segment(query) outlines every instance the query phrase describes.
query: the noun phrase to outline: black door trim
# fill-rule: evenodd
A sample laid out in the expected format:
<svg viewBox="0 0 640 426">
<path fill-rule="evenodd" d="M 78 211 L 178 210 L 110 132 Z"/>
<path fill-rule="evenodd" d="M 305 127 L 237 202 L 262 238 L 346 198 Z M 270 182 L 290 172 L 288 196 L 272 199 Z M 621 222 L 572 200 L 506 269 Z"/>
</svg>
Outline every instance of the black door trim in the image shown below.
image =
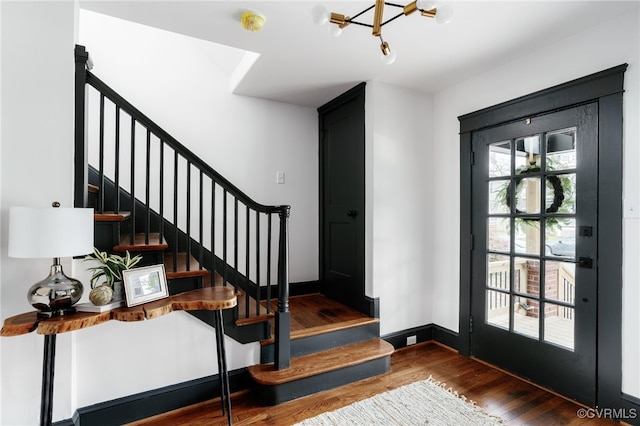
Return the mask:
<svg viewBox="0 0 640 426">
<path fill-rule="evenodd" d="M 477 130 L 562 109 L 589 102 L 597 102 L 599 110 L 599 170 L 598 187 L 608 189 L 599 193 L 598 204 L 600 237 L 598 243 L 598 275 L 599 289 L 606 287 L 606 291 L 598 291 L 597 387 L 596 394 L 597 406 L 620 409 L 622 375 L 621 366 L 622 338 L 621 334 L 622 316 L 622 183 L 623 152 L 622 141 L 622 102 L 624 87 L 624 73 L 629 65 L 623 64 L 612 68 L 544 90 L 458 117 L 460 124 L 460 261 L 459 353 L 470 356 L 471 304 L 471 254 L 473 243 L 471 231 L 472 211 L 472 199 L 471 166 L 473 159 L 471 132 Z"/>
</svg>

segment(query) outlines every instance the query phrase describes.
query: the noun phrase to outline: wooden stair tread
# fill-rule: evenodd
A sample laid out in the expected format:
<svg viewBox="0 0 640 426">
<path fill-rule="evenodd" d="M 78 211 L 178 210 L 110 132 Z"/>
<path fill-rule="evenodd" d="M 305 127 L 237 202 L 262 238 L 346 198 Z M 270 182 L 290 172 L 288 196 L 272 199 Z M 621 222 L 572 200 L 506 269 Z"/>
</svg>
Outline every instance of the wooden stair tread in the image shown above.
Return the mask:
<svg viewBox="0 0 640 426">
<path fill-rule="evenodd" d="M 292 334 L 299 330 L 303 330 L 312 329 L 319 326 L 331 325 L 349 321 L 363 319 L 370 320 L 370 317 L 356 310 L 320 294 L 309 294 L 289 297 L 289 309 L 292 313 L 291 328 Z M 275 296 L 271 301 L 271 311 L 277 311 L 277 295 L 273 295 Z"/>
<path fill-rule="evenodd" d="M 99 192 L 99 187 L 95 185 L 91 184 L 88 184 L 88 193 L 98 194 Z"/>
<path fill-rule="evenodd" d="M 246 298 L 249 297 L 250 312 L 253 313 L 255 310 L 255 299 L 252 298 L 246 295 L 246 293 L 239 289 L 237 293 L 238 301 L 238 317 L 234 323 L 238 326 L 243 326 L 269 321 L 275 318 L 273 311 L 267 314 L 265 306 L 261 304 L 261 315 L 253 314 L 246 318 Z"/>
<path fill-rule="evenodd" d="M 177 256 L 176 267 L 174 270 L 174 254 L 170 252 L 164 254 L 164 262 L 167 278 L 170 279 L 186 277 L 196 277 L 201 276 L 203 277 L 209 275 L 209 271 L 206 269 L 200 269 L 200 265 L 197 259 L 190 255 L 189 268 L 187 271 L 187 253 L 178 253 Z"/>
<path fill-rule="evenodd" d="M 260 315 L 255 315 L 256 303 L 256 299 L 250 296 L 240 289 L 237 290 L 238 301 L 238 311 L 238 316 L 235 322 L 237 326 L 241 327 L 245 325 L 257 324 L 263 322 L 270 321 L 276 317 L 273 311 L 267 314 L 267 310 L 261 302 L 260 307 Z M 245 304 L 245 298 L 249 297 L 249 317 L 246 316 L 246 312 L 244 308 Z"/>
<path fill-rule="evenodd" d="M 381 339 L 373 339 L 336 348 L 325 351 L 297 357 L 291 359 L 290 368 L 281 370 L 274 370 L 274 363 L 254 365 L 247 368 L 254 381 L 262 385 L 273 386 L 280 385 L 313 376 L 360 364 L 369 361 L 389 356 L 395 351 L 393 345 Z"/>
<path fill-rule="evenodd" d="M 117 213 L 113 212 L 105 212 L 101 213 L 94 213 L 94 221 L 99 222 L 121 222 L 129 218 L 131 214 L 130 212 L 121 212 Z"/>
<path fill-rule="evenodd" d="M 293 340 L 305 338 L 333 332 L 340 331 L 365 325 L 378 323 L 380 319 L 368 317 L 361 318 L 338 322 L 337 323 L 322 325 L 305 329 L 295 330 L 291 330 L 290 337 Z M 276 339 L 272 338 L 261 341 L 261 345 L 268 345 L 274 343 Z"/>
<path fill-rule="evenodd" d="M 131 245 L 130 235 L 125 235 L 121 240 L 119 244 L 112 249 L 117 252 L 132 251 L 136 252 L 147 251 L 163 251 L 167 249 L 168 245 L 164 238 L 160 239 L 159 233 L 149 233 L 149 244 L 145 243 L 145 233 L 136 233 L 134 239 L 134 243 Z"/>
</svg>

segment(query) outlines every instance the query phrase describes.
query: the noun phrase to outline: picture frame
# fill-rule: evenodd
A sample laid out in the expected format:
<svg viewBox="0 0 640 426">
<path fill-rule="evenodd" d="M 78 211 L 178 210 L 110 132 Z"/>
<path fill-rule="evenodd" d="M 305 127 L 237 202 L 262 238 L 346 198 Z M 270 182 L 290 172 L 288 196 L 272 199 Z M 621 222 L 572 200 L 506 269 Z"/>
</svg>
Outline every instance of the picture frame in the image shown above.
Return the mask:
<svg viewBox="0 0 640 426">
<path fill-rule="evenodd" d="M 127 307 L 130 307 L 165 298 L 169 296 L 164 265 L 161 264 L 131 269 L 122 271 Z"/>
</svg>

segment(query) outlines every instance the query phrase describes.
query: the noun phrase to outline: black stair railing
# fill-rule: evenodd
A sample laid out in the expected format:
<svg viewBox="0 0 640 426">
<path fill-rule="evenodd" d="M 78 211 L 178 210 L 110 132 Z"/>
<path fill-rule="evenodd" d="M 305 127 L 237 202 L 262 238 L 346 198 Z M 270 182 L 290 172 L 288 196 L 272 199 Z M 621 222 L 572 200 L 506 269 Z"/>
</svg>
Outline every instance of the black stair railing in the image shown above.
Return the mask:
<svg viewBox="0 0 640 426">
<path fill-rule="evenodd" d="M 223 285 L 232 285 L 246 294 L 243 310 L 245 317 L 271 313 L 271 289 L 273 279 L 277 280 L 278 299 L 275 315 L 275 368 L 280 369 L 288 368 L 290 360 L 290 329 L 288 261 L 288 226 L 290 207 L 263 205 L 254 201 L 89 71 L 89 56 L 83 46 L 76 46 L 75 157 L 75 206 L 86 206 L 90 167 L 96 170 L 99 190 L 96 213 L 130 211 L 130 243 L 134 242 L 135 234 L 144 233 L 145 244 L 149 244 L 152 238 L 168 242 L 173 252 L 174 269 L 178 263 L 178 253 L 187 253 L 186 270 L 193 268 L 189 259 L 194 258 L 198 269 L 210 270 L 213 286 L 215 273 L 222 277 Z M 107 179 L 116 188 L 113 202 L 106 198 L 104 189 Z M 277 226 L 272 223 L 273 215 L 278 215 Z"/>
</svg>

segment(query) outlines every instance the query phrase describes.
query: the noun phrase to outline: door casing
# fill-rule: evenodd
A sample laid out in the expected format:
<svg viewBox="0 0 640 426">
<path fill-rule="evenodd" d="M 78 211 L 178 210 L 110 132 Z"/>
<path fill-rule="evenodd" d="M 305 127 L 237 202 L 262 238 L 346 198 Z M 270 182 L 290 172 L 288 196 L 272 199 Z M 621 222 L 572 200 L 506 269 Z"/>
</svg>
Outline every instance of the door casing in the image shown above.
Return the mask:
<svg viewBox="0 0 640 426">
<path fill-rule="evenodd" d="M 588 76 L 459 117 L 460 125 L 460 266 L 459 353 L 469 356 L 471 351 L 471 282 L 472 278 L 471 255 L 473 248 L 471 167 L 473 163 L 471 132 L 591 102 L 598 103 L 598 131 L 599 137 L 598 186 L 608 191 L 600 191 L 597 203 L 599 212 L 598 263 L 598 293 L 596 389 L 596 404 L 601 407 L 620 408 L 622 375 L 621 368 L 622 338 L 621 333 L 622 315 L 622 164 L 622 101 L 626 63 Z"/>
</svg>

